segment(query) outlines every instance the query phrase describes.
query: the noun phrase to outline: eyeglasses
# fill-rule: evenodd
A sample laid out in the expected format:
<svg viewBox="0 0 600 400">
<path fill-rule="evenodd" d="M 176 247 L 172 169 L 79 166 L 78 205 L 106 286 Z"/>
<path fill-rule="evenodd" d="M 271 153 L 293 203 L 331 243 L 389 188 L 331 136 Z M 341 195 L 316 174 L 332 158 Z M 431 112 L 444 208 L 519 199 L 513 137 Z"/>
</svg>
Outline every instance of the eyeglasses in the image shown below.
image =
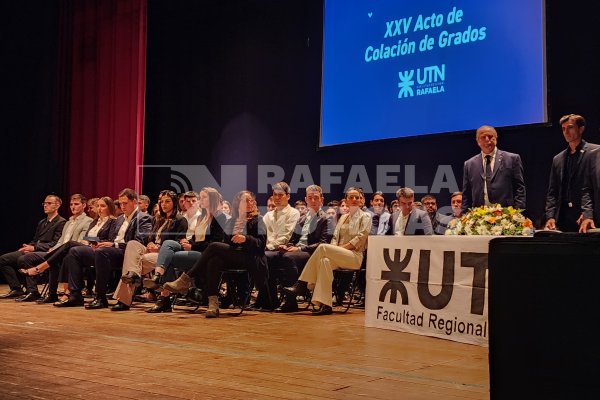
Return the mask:
<svg viewBox="0 0 600 400">
<path fill-rule="evenodd" d="M 349 200 L 360 200 L 361 197 L 358 195 L 348 195 L 345 197 Z"/>
<path fill-rule="evenodd" d="M 45 201 L 47 202 L 42 202 L 43 207 L 45 205 L 52 205 L 57 203 L 53 202 L 49 202 Z"/>
</svg>

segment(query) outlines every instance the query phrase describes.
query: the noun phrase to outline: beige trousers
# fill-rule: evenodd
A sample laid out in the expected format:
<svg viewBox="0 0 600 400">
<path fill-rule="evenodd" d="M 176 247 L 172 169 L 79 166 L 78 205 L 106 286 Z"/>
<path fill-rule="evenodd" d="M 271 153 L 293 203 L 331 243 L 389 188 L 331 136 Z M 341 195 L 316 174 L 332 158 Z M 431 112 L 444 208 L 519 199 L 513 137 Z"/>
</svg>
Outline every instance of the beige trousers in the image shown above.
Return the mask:
<svg viewBox="0 0 600 400">
<path fill-rule="evenodd" d="M 321 244 L 310 257 L 299 279 L 308 283 L 309 288 L 314 285 L 312 300 L 313 303 L 317 304 L 321 303 L 331 307 L 333 302 L 332 295 L 333 270 L 341 268 L 348 269 L 359 269 L 362 262 L 363 254 L 345 249 L 339 246 L 328 244 Z"/>
<path fill-rule="evenodd" d="M 125 251 L 122 272 L 123 275 L 130 271 L 137 273 L 140 277 L 147 274 L 155 269 L 158 256 L 158 253 L 147 253 L 147 250 L 145 246 L 136 240 L 130 240 L 127 244 Z M 135 287 L 133 285 L 122 283 L 124 282 L 120 281 L 114 293 L 113 298 L 127 305 L 131 305 L 135 291 Z"/>
</svg>

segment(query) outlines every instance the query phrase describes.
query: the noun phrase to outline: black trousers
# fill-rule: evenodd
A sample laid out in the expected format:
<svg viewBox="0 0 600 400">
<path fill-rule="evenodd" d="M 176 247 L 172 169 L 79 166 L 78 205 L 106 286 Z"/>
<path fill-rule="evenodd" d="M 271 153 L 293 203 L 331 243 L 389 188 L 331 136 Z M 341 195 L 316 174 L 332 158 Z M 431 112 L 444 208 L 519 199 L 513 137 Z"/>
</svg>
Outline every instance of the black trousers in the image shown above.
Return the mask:
<svg viewBox="0 0 600 400">
<path fill-rule="evenodd" d="M 58 285 L 61 280 L 64 282 L 68 280 L 68 276 L 61 267 L 64 259 L 72 247 L 83 246 L 81 243 L 74 241 L 70 241 L 63 244 L 53 251 L 48 253 L 42 252 L 34 252 L 25 254 L 22 258 L 22 262 L 27 269 L 38 265 L 45 261 L 50 265 L 48 272 L 49 294 L 56 294 L 58 289 Z M 39 280 L 39 276 L 28 276 L 26 279 L 26 283 L 28 292 L 37 291 L 37 285 Z"/>
<path fill-rule="evenodd" d="M 187 273 L 191 277 L 199 277 L 203 285 L 206 296 L 216 296 L 219 292 L 219 283 L 222 271 L 230 269 L 244 269 L 245 252 L 241 249 L 225 243 L 217 242 L 212 242 L 202 254 L 200 258 L 195 264 Z"/>
<path fill-rule="evenodd" d="M 17 275 L 16 270 L 21 267 L 19 265 L 20 259 L 25 253 L 18 251 L 7 253 L 0 256 L 0 272 L 4 277 L 11 290 L 16 290 L 21 289 L 22 285 Z"/>
<path fill-rule="evenodd" d="M 277 292 L 277 282 L 284 287 L 293 285 L 297 280 L 300 273 L 310 257 L 310 253 L 303 251 L 281 253 L 277 251 L 266 251 L 265 254 L 267 258 L 269 272 L 267 284 L 270 295 L 269 297 L 274 304 L 268 304 L 268 299 L 264 290 L 259 290 L 259 294 L 257 301 L 259 306 L 273 309 L 279 307 Z"/>
</svg>

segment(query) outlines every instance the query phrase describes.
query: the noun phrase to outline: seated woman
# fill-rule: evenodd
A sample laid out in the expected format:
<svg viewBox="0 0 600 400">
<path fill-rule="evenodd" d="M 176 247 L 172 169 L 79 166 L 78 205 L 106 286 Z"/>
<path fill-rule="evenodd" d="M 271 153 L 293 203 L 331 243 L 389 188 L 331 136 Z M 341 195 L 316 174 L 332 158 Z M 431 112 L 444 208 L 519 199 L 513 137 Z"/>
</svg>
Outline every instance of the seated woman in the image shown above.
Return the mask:
<svg viewBox="0 0 600 400">
<path fill-rule="evenodd" d="M 65 282 L 68 280 L 66 272 L 62 267 L 62 262 L 71 248 L 78 246 L 89 246 L 93 248 L 97 247 L 97 242 L 110 241 L 114 239 L 110 237 L 113 225 L 116 220 L 116 208 L 113 201 L 110 197 L 103 197 L 97 200 L 96 209 L 96 213 L 97 217 L 91 223 L 84 237 L 80 242 L 74 241 L 70 241 L 65 243 L 54 250 L 46 254 L 45 261 L 35 267 L 19 271 L 25 275 L 30 276 L 38 275 L 50 267 L 48 293 L 42 303 L 52 303 L 58 301 L 57 292 L 59 282 Z M 91 243 L 85 238 L 93 238 L 97 240 Z"/>
<path fill-rule="evenodd" d="M 136 240 L 130 240 L 127 244 L 124 255 L 121 279 L 112 297 L 117 300 L 117 304 L 111 307 L 111 311 L 124 311 L 129 309 L 133 299 L 134 292 L 141 282 L 141 276 L 153 271 L 156 265 L 160 248 L 163 241 L 169 239 L 177 241 L 184 238 L 187 230 L 187 220 L 176 212 L 177 194 L 169 190 L 161 191 L 159 199 L 160 213 L 155 220 L 148 244 L 144 245 Z M 152 312 L 170 311 L 171 305 L 164 302 L 162 311 L 156 310 Z M 108 301 L 106 300 L 95 308 L 104 308 L 108 306 Z"/>
<path fill-rule="evenodd" d="M 205 249 L 213 242 L 224 242 L 224 230 L 227 220 L 226 215 L 219 210 L 221 203 L 221 195 L 215 188 L 205 187 L 199 191 L 199 204 L 201 212 L 193 234 L 190 240 L 184 237 L 178 241 L 174 240 L 166 240 L 162 243 L 157 259 L 155 273 L 153 277 L 144 280 L 144 286 L 150 289 L 158 289 L 165 279 L 171 280 L 175 279 L 174 268 L 176 267 L 180 270 L 189 270 L 198 260 Z M 169 302 L 170 292 L 163 288 L 159 297 L 154 307 L 147 312 L 158 312 L 171 310 Z"/>
<path fill-rule="evenodd" d="M 359 269 L 367 246 L 367 241 L 371 225 L 371 216 L 360 209 L 360 192 L 355 188 L 349 188 L 346 193 L 345 202 L 349 209 L 349 213 L 341 215 L 336 226 L 331 244 L 320 244 L 307 262 L 297 282 L 291 287 L 284 288 L 286 308 L 296 303 L 296 296 L 307 296 L 309 289 L 313 289 L 312 303 L 320 307 L 313 311 L 313 315 L 323 315 L 332 313 L 332 294 L 333 270 L 342 267 L 346 269 Z"/>
<path fill-rule="evenodd" d="M 216 242 L 210 243 L 194 266 L 187 273 L 183 272 L 177 280 L 165 284 L 164 288 L 172 292 L 185 294 L 191 286 L 193 277 L 199 276 L 204 288 L 204 292 L 208 299 L 208 309 L 205 316 L 209 318 L 219 317 L 219 304 L 218 297 L 221 272 L 228 269 L 247 269 L 255 282 L 260 283 L 265 282 L 267 267 L 264 251 L 266 243 L 266 229 L 258 210 L 254 194 L 249 191 L 241 191 L 235 195 L 232 207 L 232 218 L 228 220 L 227 226 L 225 230 L 225 243 Z"/>
</svg>

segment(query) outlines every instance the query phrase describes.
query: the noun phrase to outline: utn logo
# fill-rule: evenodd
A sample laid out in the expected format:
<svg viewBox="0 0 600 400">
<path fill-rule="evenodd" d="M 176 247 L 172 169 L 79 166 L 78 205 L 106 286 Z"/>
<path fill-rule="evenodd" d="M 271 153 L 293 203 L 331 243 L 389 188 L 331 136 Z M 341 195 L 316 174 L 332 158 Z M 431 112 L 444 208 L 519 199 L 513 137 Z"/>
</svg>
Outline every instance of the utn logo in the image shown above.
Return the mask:
<svg viewBox="0 0 600 400">
<path fill-rule="evenodd" d="M 444 92 L 445 72 L 445 63 L 440 66 L 436 65 L 399 72 L 399 79 L 398 86 L 399 90 L 398 94 L 398 98 L 403 98 L 416 96 L 435 94 Z M 415 74 L 416 76 L 416 87 L 415 84 Z"/>
</svg>

